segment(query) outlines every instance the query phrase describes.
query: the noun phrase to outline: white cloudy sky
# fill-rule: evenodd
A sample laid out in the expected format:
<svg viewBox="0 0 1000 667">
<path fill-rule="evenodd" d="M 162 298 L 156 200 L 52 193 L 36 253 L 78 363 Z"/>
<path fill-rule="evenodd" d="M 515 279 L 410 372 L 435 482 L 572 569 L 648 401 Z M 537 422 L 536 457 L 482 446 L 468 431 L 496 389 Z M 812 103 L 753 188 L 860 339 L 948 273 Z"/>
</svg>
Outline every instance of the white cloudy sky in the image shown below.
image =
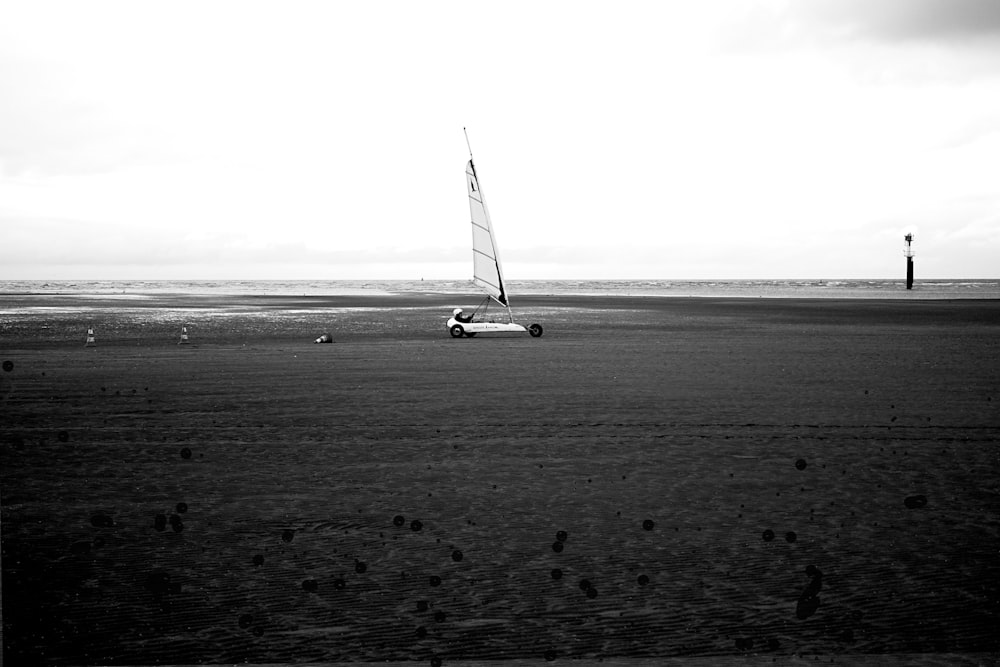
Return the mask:
<svg viewBox="0 0 1000 667">
<path fill-rule="evenodd" d="M 996 0 L 874 0 L 622 2 L 276 2 L 56 2 L 0 2 L 0 279 L 105 278 L 466 278 L 472 272 L 463 126 L 468 130 L 509 278 L 889 278 L 903 275 L 902 236 L 914 232 L 918 277 L 998 277 L 1000 271 L 1000 6 Z"/>
</svg>

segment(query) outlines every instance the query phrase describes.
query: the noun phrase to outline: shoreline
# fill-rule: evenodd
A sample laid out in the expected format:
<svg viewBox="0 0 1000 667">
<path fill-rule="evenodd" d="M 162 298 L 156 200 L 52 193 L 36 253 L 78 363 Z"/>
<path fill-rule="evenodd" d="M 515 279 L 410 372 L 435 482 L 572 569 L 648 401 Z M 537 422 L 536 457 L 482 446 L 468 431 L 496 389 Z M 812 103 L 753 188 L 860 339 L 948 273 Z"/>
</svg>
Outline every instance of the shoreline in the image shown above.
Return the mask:
<svg viewBox="0 0 1000 667">
<path fill-rule="evenodd" d="M 960 279 L 920 280 L 912 290 L 905 290 L 901 281 L 889 279 L 816 279 L 673 280 L 629 279 L 580 280 L 576 279 L 508 281 L 508 292 L 514 296 L 515 302 L 524 296 L 565 296 L 610 297 L 650 296 L 660 297 L 823 298 L 877 299 L 884 298 L 912 300 L 933 299 L 1000 298 L 1000 279 Z M 0 281 L 0 293 L 12 297 L 28 294 L 39 297 L 52 294 L 63 296 L 147 298 L 159 296 L 248 296 L 353 296 L 364 297 L 420 295 L 431 296 L 480 295 L 481 291 L 468 279 L 370 280 L 235 280 L 51 281 Z"/>
<path fill-rule="evenodd" d="M 12 308 L 50 305 L 54 302 L 64 305 L 76 303 L 97 307 L 131 306 L 136 307 L 164 307 L 183 304 L 193 307 L 211 307 L 222 304 L 273 305 L 301 303 L 316 306 L 348 306 L 365 307 L 405 306 L 414 302 L 450 303 L 459 301 L 473 304 L 485 301 L 483 293 L 469 292 L 385 292 L 365 294 L 340 294 L 318 295 L 224 293 L 202 294 L 172 293 L 134 293 L 124 294 L 0 293 L 0 314 Z M 903 296 L 853 296 L 849 295 L 803 296 L 724 294 L 720 295 L 624 294 L 607 293 L 573 294 L 546 293 L 517 295 L 510 298 L 513 305 L 563 302 L 571 305 L 584 302 L 601 307 L 614 307 L 630 301 L 642 303 L 703 301 L 708 302 L 755 302 L 888 303 L 911 304 L 915 307 L 927 302 L 1000 303 L 1000 297 L 960 296 L 908 298 Z"/>
<path fill-rule="evenodd" d="M 372 290 L 346 293 L 315 294 L 225 292 L 199 293 L 181 291 L 173 292 L 106 292 L 88 293 L 66 292 L 0 292 L 0 300 L 51 299 L 70 299 L 120 301 L 203 299 L 352 299 L 369 300 L 414 298 L 419 299 L 438 298 L 443 299 L 457 297 L 471 299 L 485 299 L 484 293 L 473 291 L 404 291 Z M 510 297 L 512 301 L 541 298 L 592 299 L 709 299 L 830 300 L 863 301 L 874 300 L 910 302 L 952 300 L 959 301 L 983 301 L 1000 300 L 1000 295 L 981 295 L 913 292 L 887 293 L 772 294 L 738 293 L 639 293 L 603 291 L 575 292 L 550 291 L 519 294 Z"/>
</svg>

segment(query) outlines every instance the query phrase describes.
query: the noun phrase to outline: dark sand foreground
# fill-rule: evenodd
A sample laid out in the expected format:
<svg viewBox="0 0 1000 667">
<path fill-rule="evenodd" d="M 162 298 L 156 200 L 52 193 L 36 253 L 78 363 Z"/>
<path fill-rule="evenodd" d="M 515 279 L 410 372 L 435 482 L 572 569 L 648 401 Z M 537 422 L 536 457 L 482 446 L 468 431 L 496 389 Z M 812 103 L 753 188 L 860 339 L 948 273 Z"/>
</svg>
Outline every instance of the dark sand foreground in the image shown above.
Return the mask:
<svg viewBox="0 0 1000 667">
<path fill-rule="evenodd" d="M 0 296 L 0 404 L 4 664 L 268 663 L 409 660 L 450 664 L 495 660 L 532 664 L 580 659 L 656 664 L 665 657 L 855 662 L 991 663 L 1000 652 L 1000 301 L 878 301 L 622 298 L 520 298 L 515 305 L 521 321 L 543 323 L 546 335 L 450 339 L 443 323 L 453 305 L 474 305 L 474 298 L 412 297 L 80 299 Z M 84 348 L 87 326 L 95 327 L 97 347 Z M 328 331 L 335 344 L 311 343 Z M 177 345 L 182 324 L 191 343 Z"/>
</svg>

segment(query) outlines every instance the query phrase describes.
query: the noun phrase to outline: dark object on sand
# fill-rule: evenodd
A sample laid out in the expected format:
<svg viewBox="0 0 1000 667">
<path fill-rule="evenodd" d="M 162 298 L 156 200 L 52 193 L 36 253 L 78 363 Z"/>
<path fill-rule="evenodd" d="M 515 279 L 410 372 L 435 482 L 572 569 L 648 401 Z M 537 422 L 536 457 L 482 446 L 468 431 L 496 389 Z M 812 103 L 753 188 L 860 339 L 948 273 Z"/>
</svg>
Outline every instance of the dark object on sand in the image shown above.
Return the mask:
<svg viewBox="0 0 1000 667">
<path fill-rule="evenodd" d="M 925 495 L 916 495 L 905 498 L 904 502 L 905 506 L 910 509 L 918 509 L 926 506 L 928 501 Z"/>
<path fill-rule="evenodd" d="M 5 372 L 10 372 L 12 371 L 14 366 L 12 361 L 8 360 L 4 360 L 2 367 Z"/>
<path fill-rule="evenodd" d="M 800 595 L 796 607 L 796 617 L 800 620 L 805 620 L 814 614 L 820 605 L 820 599 L 818 595 L 822 588 L 822 574 L 820 570 L 813 565 L 809 565 L 805 571 L 807 575 L 811 577 L 811 581 L 805 588 Z"/>
<path fill-rule="evenodd" d="M 317 344 L 324 343 L 332 343 L 333 341 L 332 336 L 328 333 L 324 333 L 313 342 Z"/>
<path fill-rule="evenodd" d="M 146 576 L 146 589 L 151 593 L 157 597 L 167 594 L 172 587 L 170 584 L 170 575 L 162 570 L 155 570 Z"/>
<path fill-rule="evenodd" d="M 92 543 L 88 541 L 78 541 L 71 544 L 70 551 L 73 555 L 81 556 L 90 554 L 92 549 Z"/>
</svg>

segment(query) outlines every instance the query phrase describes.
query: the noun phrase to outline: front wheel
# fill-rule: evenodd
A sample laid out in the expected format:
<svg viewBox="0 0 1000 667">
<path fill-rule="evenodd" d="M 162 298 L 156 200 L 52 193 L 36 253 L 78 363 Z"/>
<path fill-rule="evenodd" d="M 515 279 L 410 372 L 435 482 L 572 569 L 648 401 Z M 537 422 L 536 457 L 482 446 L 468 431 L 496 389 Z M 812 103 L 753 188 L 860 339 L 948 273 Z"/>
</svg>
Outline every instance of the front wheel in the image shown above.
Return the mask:
<svg viewBox="0 0 1000 667">
<path fill-rule="evenodd" d="M 455 324 L 449 329 L 450 333 L 453 338 L 461 338 L 464 334 L 464 328 L 459 324 Z"/>
<path fill-rule="evenodd" d="M 529 334 L 533 337 L 539 337 L 543 334 L 543 329 L 541 325 L 536 323 L 529 325 L 528 330 Z"/>
</svg>

